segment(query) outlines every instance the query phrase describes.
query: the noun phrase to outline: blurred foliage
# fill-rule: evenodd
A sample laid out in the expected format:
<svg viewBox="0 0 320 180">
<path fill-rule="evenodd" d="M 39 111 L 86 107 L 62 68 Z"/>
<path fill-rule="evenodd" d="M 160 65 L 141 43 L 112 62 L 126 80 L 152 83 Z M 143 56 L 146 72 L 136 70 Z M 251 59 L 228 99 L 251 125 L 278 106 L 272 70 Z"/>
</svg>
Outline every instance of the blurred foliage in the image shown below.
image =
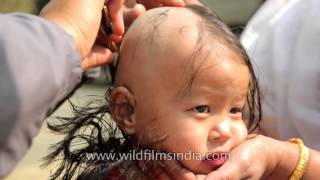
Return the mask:
<svg viewBox="0 0 320 180">
<path fill-rule="evenodd" d="M 259 5 L 260 0 L 201 0 L 202 2 L 215 11 L 222 20 L 230 26 L 245 25 L 249 18 L 254 14 L 257 9 Z"/>
<path fill-rule="evenodd" d="M 1 13 L 14 12 L 25 12 L 32 13 L 34 9 L 36 0 L 0 0 L 0 11 Z"/>
<path fill-rule="evenodd" d="M 17 12 L 22 12 L 38 14 L 42 8 L 49 0 L 0 0 L 0 13 Z"/>
</svg>

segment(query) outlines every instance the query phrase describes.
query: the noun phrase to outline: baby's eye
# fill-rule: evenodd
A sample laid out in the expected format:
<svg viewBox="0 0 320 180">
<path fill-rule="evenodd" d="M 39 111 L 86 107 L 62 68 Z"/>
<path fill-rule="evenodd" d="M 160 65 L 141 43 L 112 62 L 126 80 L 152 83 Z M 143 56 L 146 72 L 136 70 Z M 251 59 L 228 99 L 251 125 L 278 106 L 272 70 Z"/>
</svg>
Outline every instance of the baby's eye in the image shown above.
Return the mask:
<svg viewBox="0 0 320 180">
<path fill-rule="evenodd" d="M 197 106 L 193 108 L 192 109 L 193 112 L 200 113 L 209 113 L 209 107 L 206 105 L 200 105 L 202 106 Z"/>
<path fill-rule="evenodd" d="M 231 115 L 232 114 L 242 113 L 243 108 L 235 107 L 234 109 L 233 107 L 230 111 Z"/>
</svg>

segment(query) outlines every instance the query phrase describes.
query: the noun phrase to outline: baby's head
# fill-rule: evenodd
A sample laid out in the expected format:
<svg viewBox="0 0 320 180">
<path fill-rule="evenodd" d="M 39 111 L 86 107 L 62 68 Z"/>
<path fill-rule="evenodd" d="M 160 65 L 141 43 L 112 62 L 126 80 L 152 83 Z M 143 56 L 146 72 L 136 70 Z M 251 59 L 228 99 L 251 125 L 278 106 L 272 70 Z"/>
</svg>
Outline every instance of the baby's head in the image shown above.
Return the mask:
<svg viewBox="0 0 320 180">
<path fill-rule="evenodd" d="M 73 106 L 74 117 L 63 117 L 48 123 L 50 129 L 56 133 L 65 135 L 64 139 L 53 146 L 53 150 L 46 158 L 48 164 L 59 160 L 60 164 L 52 176 L 52 180 L 58 178 L 69 179 L 75 175 L 80 175 L 77 179 L 104 179 L 115 169 L 120 168 L 129 179 L 135 179 L 141 175 L 135 160 L 122 159 L 119 154 L 132 153 L 132 150 L 149 148 L 171 153 L 179 153 L 179 157 L 185 153 L 184 159 L 178 159 L 185 167 L 196 173 L 207 174 L 225 161 L 210 161 L 206 155 L 214 153 L 226 153 L 245 140 L 249 131 L 256 129 L 261 118 L 260 99 L 258 85 L 249 60 L 245 52 L 237 39 L 219 19 L 209 10 L 203 7 L 195 6 L 190 6 L 186 8 L 159 8 L 147 12 L 134 22 L 126 34 L 121 48 L 115 76 L 115 87 L 111 88 L 111 94 L 101 99 L 93 99 L 93 103 L 84 108 Z M 109 121 L 110 113 L 117 125 Z M 107 154 L 115 158 L 98 158 Z"/>
<path fill-rule="evenodd" d="M 250 63 L 246 54 L 237 39 L 219 19 L 212 12 L 205 8 L 196 6 L 190 6 L 186 8 L 163 7 L 148 11 L 136 20 L 131 26 L 126 34 L 121 47 L 115 80 L 116 87 L 112 91 L 110 100 L 112 105 L 111 112 L 113 118 L 124 132 L 132 137 L 137 145 L 172 153 L 200 153 L 203 160 L 196 159 L 192 160 L 180 160 L 184 166 L 196 173 L 208 173 L 218 167 L 223 161 L 211 161 L 205 158 L 207 154 L 214 153 L 228 152 L 247 138 L 248 130 L 253 130 L 258 126 L 260 119 L 260 100 L 257 82 Z"/>
</svg>

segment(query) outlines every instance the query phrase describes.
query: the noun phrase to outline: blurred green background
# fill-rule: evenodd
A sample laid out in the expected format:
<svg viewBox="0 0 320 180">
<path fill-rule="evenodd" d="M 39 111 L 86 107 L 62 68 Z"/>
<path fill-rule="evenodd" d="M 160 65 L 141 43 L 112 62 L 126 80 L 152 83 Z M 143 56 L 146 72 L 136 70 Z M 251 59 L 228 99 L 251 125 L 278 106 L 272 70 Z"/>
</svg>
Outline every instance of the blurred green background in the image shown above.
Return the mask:
<svg viewBox="0 0 320 180">
<path fill-rule="evenodd" d="M 1 13 L 16 12 L 21 12 L 37 14 L 41 8 L 42 7 L 50 0 L 1 0 L 0 3 L 0 11 Z"/>
</svg>

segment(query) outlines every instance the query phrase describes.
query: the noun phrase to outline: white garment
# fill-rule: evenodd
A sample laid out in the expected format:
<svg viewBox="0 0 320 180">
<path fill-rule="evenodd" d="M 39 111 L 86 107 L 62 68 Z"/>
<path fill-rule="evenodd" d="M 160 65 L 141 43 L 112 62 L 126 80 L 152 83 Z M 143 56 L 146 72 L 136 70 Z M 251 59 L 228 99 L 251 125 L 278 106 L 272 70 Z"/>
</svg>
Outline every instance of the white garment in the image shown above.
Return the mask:
<svg viewBox="0 0 320 180">
<path fill-rule="evenodd" d="M 299 137 L 303 139 L 308 146 L 320 150 L 320 0 L 269 0 L 263 5 L 249 22 L 241 38 L 242 43 L 247 50 L 253 62 L 262 89 L 263 97 L 263 109 L 264 117 L 276 117 L 277 121 L 276 126 L 280 139 L 286 140 L 292 137 Z"/>
</svg>

